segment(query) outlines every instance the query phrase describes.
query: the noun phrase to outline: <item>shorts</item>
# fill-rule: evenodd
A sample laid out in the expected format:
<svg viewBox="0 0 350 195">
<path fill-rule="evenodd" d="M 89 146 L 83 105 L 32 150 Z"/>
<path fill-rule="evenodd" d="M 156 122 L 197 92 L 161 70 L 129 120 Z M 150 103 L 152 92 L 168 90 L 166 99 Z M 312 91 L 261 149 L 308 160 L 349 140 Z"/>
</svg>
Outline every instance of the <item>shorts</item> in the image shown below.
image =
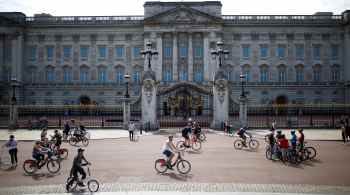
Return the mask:
<svg viewBox="0 0 350 195">
<path fill-rule="evenodd" d="M 164 150 L 163 153 L 166 157 L 170 157 L 172 153 L 172 152 L 168 150 Z"/>
</svg>

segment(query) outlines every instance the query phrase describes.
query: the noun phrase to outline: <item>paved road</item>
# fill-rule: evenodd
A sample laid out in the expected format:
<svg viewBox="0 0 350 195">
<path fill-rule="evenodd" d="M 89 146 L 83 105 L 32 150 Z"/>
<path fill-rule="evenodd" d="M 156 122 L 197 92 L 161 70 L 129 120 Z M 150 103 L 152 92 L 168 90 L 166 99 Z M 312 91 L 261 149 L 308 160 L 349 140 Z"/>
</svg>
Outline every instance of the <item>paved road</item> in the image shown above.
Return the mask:
<svg viewBox="0 0 350 195">
<path fill-rule="evenodd" d="M 184 157 L 192 163 L 192 171 L 186 176 L 179 174 L 175 171 L 162 175 L 156 174 L 154 167 L 154 160 L 162 156 L 160 151 L 166 135 L 143 136 L 138 142 L 129 142 L 127 138 L 102 140 L 92 140 L 86 151 L 86 156 L 93 164 L 92 174 L 103 184 L 107 185 L 104 189 L 109 192 L 108 185 L 127 185 L 129 191 L 138 184 L 156 185 L 161 188 L 163 183 L 174 191 L 172 182 L 178 183 L 175 185 L 186 185 L 192 191 L 211 191 L 220 190 L 222 185 L 226 183 L 235 186 L 235 184 L 253 185 L 252 190 L 263 189 L 265 185 L 257 188 L 254 184 L 285 184 L 279 186 L 306 184 L 314 186 L 324 185 L 328 186 L 346 186 L 350 195 L 350 170 L 349 166 L 350 158 L 350 144 L 346 145 L 340 142 L 330 141 L 310 141 L 310 144 L 316 147 L 318 151 L 318 158 L 312 162 L 308 162 L 297 167 L 286 165 L 279 162 L 272 162 L 265 159 L 263 139 L 258 153 L 244 150 L 238 151 L 233 148 L 233 138 L 214 134 L 208 134 L 208 141 L 204 143 L 202 153 L 187 152 Z M 20 166 L 15 170 L 0 170 L 0 187 L 3 191 L 9 187 L 27 186 L 31 187 L 40 185 L 45 186 L 53 184 L 60 186 L 60 191 L 53 190 L 52 192 L 62 192 L 63 187 L 59 185 L 64 183 L 71 167 L 73 157 L 76 153 L 76 148 L 72 147 L 65 143 L 64 146 L 70 149 L 69 159 L 63 161 L 61 173 L 51 176 L 45 168 L 33 176 L 26 176 L 21 167 L 23 160 L 30 158 L 33 142 L 19 142 L 19 154 Z M 219 184 L 213 187 L 197 187 L 196 183 Z M 288 192 L 288 186 L 275 191 L 273 187 L 269 188 L 271 192 Z M 156 187 L 150 187 L 147 191 L 158 191 Z M 137 191 L 143 190 L 139 187 Z M 122 189 L 117 187 L 112 189 L 118 189 Z M 330 189 L 339 189 L 334 187 Z"/>
</svg>

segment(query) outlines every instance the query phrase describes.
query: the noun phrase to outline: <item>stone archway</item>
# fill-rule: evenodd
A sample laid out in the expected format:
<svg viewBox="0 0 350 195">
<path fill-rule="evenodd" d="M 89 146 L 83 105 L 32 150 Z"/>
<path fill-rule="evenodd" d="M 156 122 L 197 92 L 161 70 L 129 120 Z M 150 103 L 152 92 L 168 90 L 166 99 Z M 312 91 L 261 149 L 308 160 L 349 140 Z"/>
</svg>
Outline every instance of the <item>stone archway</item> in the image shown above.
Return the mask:
<svg viewBox="0 0 350 195">
<path fill-rule="evenodd" d="M 90 105 L 91 104 L 91 100 L 89 96 L 85 95 L 81 95 L 79 98 L 79 104 L 82 105 Z"/>
</svg>

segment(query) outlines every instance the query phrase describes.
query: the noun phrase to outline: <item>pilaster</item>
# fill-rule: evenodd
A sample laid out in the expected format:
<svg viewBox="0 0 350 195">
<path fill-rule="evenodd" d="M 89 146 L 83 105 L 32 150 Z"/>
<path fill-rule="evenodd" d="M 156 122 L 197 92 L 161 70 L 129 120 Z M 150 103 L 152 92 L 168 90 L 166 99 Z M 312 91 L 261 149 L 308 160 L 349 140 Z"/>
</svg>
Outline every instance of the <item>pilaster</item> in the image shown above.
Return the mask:
<svg viewBox="0 0 350 195">
<path fill-rule="evenodd" d="M 189 45 L 188 46 L 188 78 L 190 82 L 193 81 L 193 40 L 192 42 L 193 38 L 193 34 L 191 33 L 189 33 L 188 38 Z"/>
<path fill-rule="evenodd" d="M 173 80 L 176 81 L 178 80 L 178 68 L 177 70 L 178 66 L 178 47 L 177 34 L 175 31 L 173 34 Z"/>
</svg>

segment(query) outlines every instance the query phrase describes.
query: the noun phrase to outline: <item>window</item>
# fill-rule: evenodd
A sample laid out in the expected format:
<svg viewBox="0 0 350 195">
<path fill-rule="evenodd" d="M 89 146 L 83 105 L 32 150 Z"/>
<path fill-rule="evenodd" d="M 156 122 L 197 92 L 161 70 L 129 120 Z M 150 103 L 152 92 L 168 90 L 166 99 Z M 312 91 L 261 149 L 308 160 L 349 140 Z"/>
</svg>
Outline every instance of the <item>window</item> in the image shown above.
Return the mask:
<svg viewBox="0 0 350 195">
<path fill-rule="evenodd" d="M 124 80 L 124 69 L 122 68 L 118 68 L 117 67 L 116 72 L 115 78 L 118 84 L 123 84 Z"/>
<path fill-rule="evenodd" d="M 278 76 L 279 82 L 285 82 L 286 80 L 286 73 L 285 69 L 281 69 L 280 71 L 279 69 Z"/>
<path fill-rule="evenodd" d="M 34 68 L 30 68 L 29 82 L 31 83 L 35 83 L 36 77 L 36 72 L 37 72 L 36 68 L 32 67 Z"/>
<path fill-rule="evenodd" d="M 70 46 L 64 46 L 63 49 L 63 54 L 64 58 L 70 58 L 71 56 L 72 47 Z"/>
<path fill-rule="evenodd" d="M 80 58 L 87 59 L 88 57 L 89 48 L 86 46 L 81 46 L 80 49 Z"/>
<path fill-rule="evenodd" d="M 267 45 L 261 45 L 260 48 L 260 57 L 263 58 L 267 58 L 268 56 L 268 49 Z"/>
<path fill-rule="evenodd" d="M 296 59 L 299 60 L 303 60 L 304 58 L 304 45 L 296 45 Z"/>
<path fill-rule="evenodd" d="M 277 50 L 276 54 L 277 52 L 277 57 L 281 58 L 285 58 L 286 53 L 286 49 L 285 45 L 279 45 L 277 49 Z"/>
<path fill-rule="evenodd" d="M 46 51 L 47 49 L 47 59 L 48 61 L 52 61 L 54 52 L 54 47 L 52 46 L 47 46 Z"/>
<path fill-rule="evenodd" d="M 83 82 L 87 82 L 88 80 L 88 70 L 87 69 L 84 69 L 80 70 L 80 81 Z"/>
<path fill-rule="evenodd" d="M 115 49 L 116 58 L 123 58 L 124 56 L 124 47 L 120 46 L 117 46 Z"/>
<path fill-rule="evenodd" d="M 338 56 L 339 54 L 338 47 L 339 49 L 338 45 L 332 45 L 331 48 L 331 59 L 333 60 L 337 60 L 339 56 Z"/>
<path fill-rule="evenodd" d="M 163 79 L 165 82 L 169 82 L 172 81 L 172 72 L 169 70 L 165 70 L 163 73 Z"/>
<path fill-rule="evenodd" d="M 319 60 L 320 58 L 320 52 L 321 46 L 320 45 L 316 45 L 314 46 L 313 47 L 313 59 L 315 60 Z"/>
<path fill-rule="evenodd" d="M 250 56 L 250 49 L 249 45 L 243 45 L 242 48 L 242 54 L 243 58 L 249 58 Z"/>
<path fill-rule="evenodd" d="M 101 82 L 106 82 L 107 80 L 107 72 L 105 68 L 100 68 L 98 71 L 98 81 Z"/>
<path fill-rule="evenodd" d="M 260 68 L 260 81 L 263 82 L 267 82 L 268 80 L 268 68 L 265 66 L 264 66 Z"/>
<path fill-rule="evenodd" d="M 194 75 L 194 81 L 199 83 L 203 81 L 203 72 L 201 71 L 196 71 Z"/>
<path fill-rule="evenodd" d="M 72 73 L 70 69 L 66 68 L 65 70 L 64 68 L 63 74 L 63 78 L 64 82 L 67 82 L 65 83 L 70 82 L 72 81 Z"/>
<path fill-rule="evenodd" d="M 313 80 L 314 82 L 318 82 L 322 79 L 320 79 L 321 75 L 321 69 L 320 65 L 316 65 L 315 67 L 314 65 L 313 72 Z"/>
<path fill-rule="evenodd" d="M 187 47 L 183 46 L 180 46 L 180 57 L 182 58 L 186 58 L 187 56 L 188 51 L 187 53 Z"/>
<path fill-rule="evenodd" d="M 46 71 L 46 79 L 49 83 L 50 82 L 54 81 L 54 70 L 52 68 L 48 68 Z"/>
<path fill-rule="evenodd" d="M 107 50 L 105 46 L 99 46 L 98 49 L 98 57 L 103 59 L 106 58 L 106 54 Z"/>
<path fill-rule="evenodd" d="M 164 48 L 164 55 L 167 59 L 168 58 L 172 57 L 172 48 L 167 46 L 167 47 Z"/>
<path fill-rule="evenodd" d="M 185 70 L 181 70 L 179 73 L 179 80 L 182 81 L 187 81 L 188 79 L 187 75 L 187 71 Z"/>
<path fill-rule="evenodd" d="M 336 82 L 334 81 L 339 81 L 340 79 L 340 74 L 339 67 L 335 65 L 330 69 L 332 69 L 331 72 L 332 76 L 331 74 L 332 80 L 333 81 Z"/>
<path fill-rule="evenodd" d="M 228 70 L 227 71 L 227 77 L 226 75 L 227 79 L 227 80 L 232 81 L 234 81 L 234 72 L 230 69 Z"/>
<path fill-rule="evenodd" d="M 203 48 L 199 46 L 198 46 L 194 48 L 195 57 L 197 58 L 201 58 L 203 55 Z"/>
<path fill-rule="evenodd" d="M 249 82 L 251 80 L 250 75 L 250 70 L 246 70 L 242 73 L 246 76 L 245 77 L 244 81 Z"/>
<path fill-rule="evenodd" d="M 140 48 L 138 47 L 134 47 L 133 50 L 133 57 L 136 58 L 140 58 Z"/>
<path fill-rule="evenodd" d="M 31 61 L 36 61 L 37 51 L 37 47 L 35 46 L 31 46 L 29 49 L 30 56 L 29 57 Z"/>
<path fill-rule="evenodd" d="M 133 83 L 140 84 L 141 82 L 141 75 L 140 71 L 135 71 L 132 76 L 133 80 Z"/>
<path fill-rule="evenodd" d="M 296 68 L 296 82 L 303 82 L 304 80 L 304 76 L 303 67 L 299 66 Z"/>
</svg>

